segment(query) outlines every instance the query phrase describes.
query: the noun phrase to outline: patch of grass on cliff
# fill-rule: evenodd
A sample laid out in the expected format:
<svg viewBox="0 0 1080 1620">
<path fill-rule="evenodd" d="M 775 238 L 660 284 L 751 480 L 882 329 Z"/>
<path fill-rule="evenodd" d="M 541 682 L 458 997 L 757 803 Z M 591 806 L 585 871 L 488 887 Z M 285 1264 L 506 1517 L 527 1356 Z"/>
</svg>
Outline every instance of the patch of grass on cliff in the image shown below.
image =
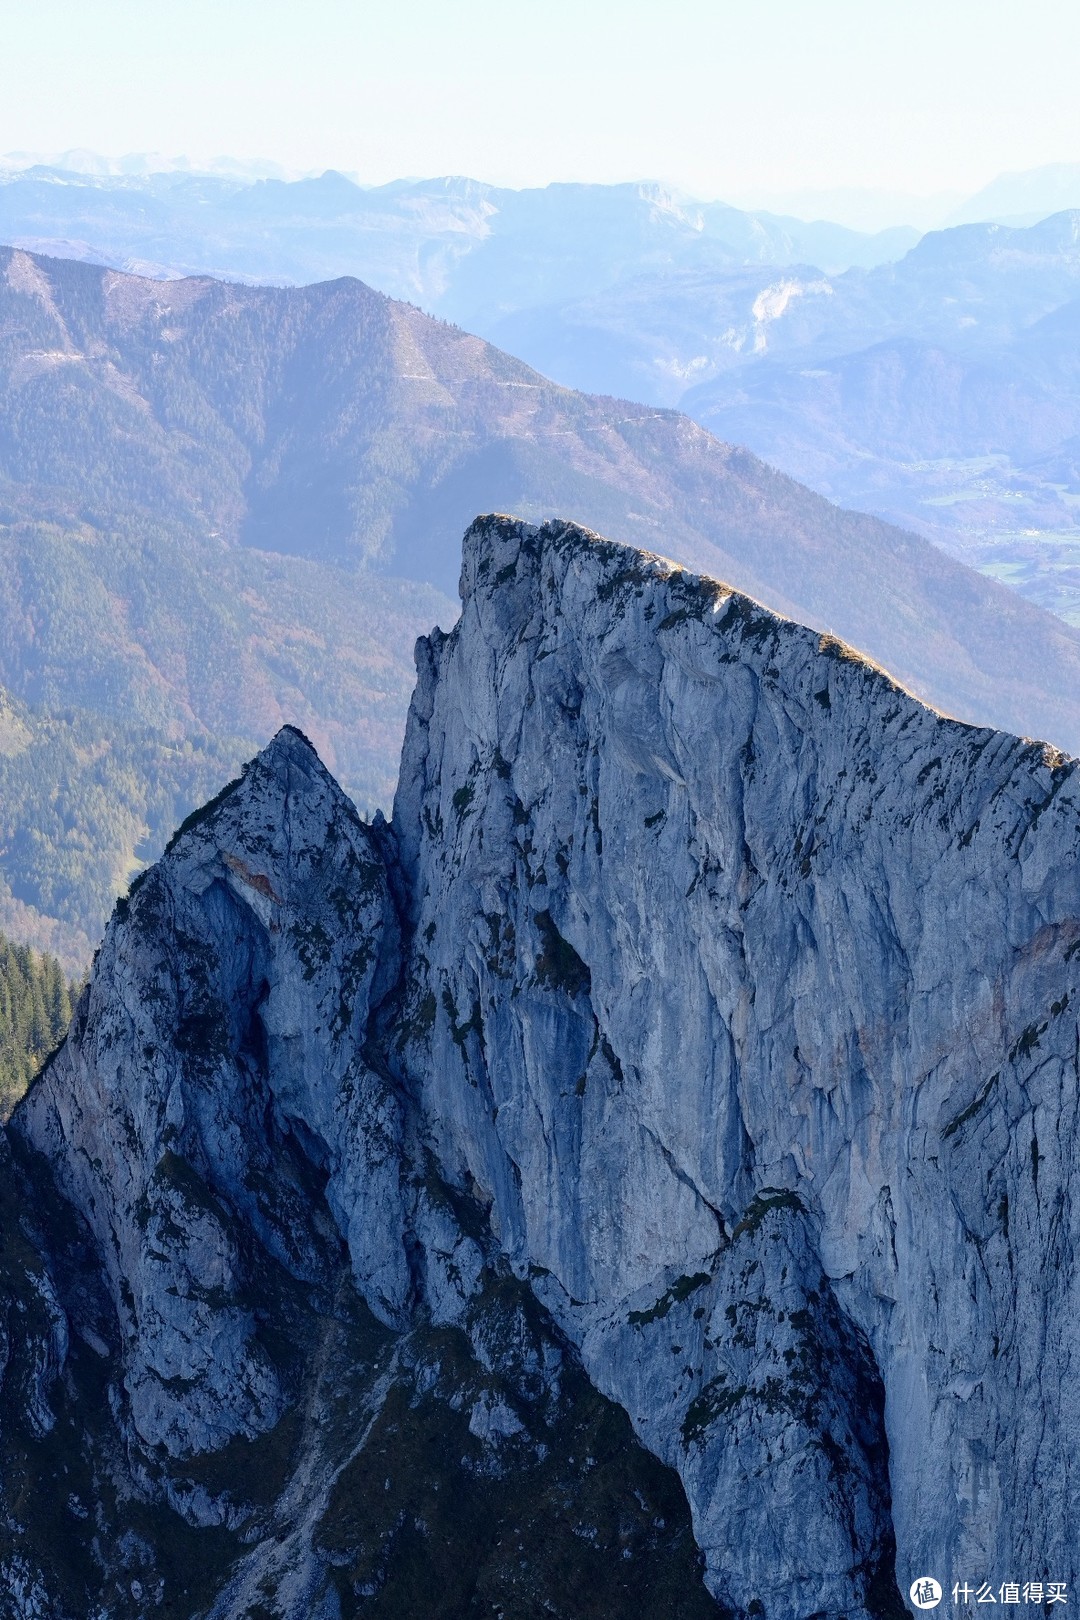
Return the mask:
<svg viewBox="0 0 1080 1620">
<path fill-rule="evenodd" d="M 185 834 L 210 819 L 219 807 L 240 784 L 243 778 L 239 776 L 230 780 L 212 797 L 185 817 L 166 843 L 164 853 L 168 854 Z"/>
<path fill-rule="evenodd" d="M 683 1443 L 687 1447 L 703 1438 L 713 1423 L 720 1417 L 733 1410 L 748 1396 L 749 1390 L 747 1385 L 729 1386 L 725 1373 L 720 1373 L 706 1385 L 690 1404 L 685 1415 L 681 1428 Z"/>
<path fill-rule="evenodd" d="M 264 1507 L 271 1506 L 284 1489 L 294 1460 L 301 1431 L 301 1415 L 297 1406 L 288 1408 L 274 1428 L 252 1439 L 238 1435 L 217 1451 L 198 1453 L 172 1466 L 174 1477 L 202 1485 L 214 1496 L 227 1493 L 236 1501 Z"/>
<path fill-rule="evenodd" d="M 452 805 L 460 821 L 467 813 L 474 797 L 475 791 L 475 785 L 470 782 L 457 789 L 452 796 Z"/>
<path fill-rule="evenodd" d="M 534 919 L 541 939 L 541 952 L 536 961 L 536 975 L 539 982 L 557 990 L 563 990 L 571 999 L 591 993 L 591 971 L 573 946 L 562 936 L 549 910 L 534 913 Z"/>
<path fill-rule="evenodd" d="M 710 1277 L 708 1273 L 702 1272 L 692 1275 L 682 1275 L 647 1311 L 630 1311 L 628 1320 L 631 1325 L 642 1326 L 665 1317 L 674 1305 L 684 1301 L 699 1288 L 709 1283 Z"/>
<path fill-rule="evenodd" d="M 733 1229 L 732 1240 L 746 1233 L 757 1233 L 766 1215 L 772 1210 L 782 1209 L 804 1212 L 804 1206 L 796 1193 L 789 1189 L 764 1189 L 753 1198 L 742 1218 Z"/>
<path fill-rule="evenodd" d="M 442 1328 L 412 1338 L 422 1354 L 416 1368 L 392 1389 L 365 1447 L 338 1479 L 316 1541 L 330 1562 L 344 1620 L 454 1620 L 498 1612 L 519 1620 L 638 1620 L 645 1613 L 670 1620 L 719 1620 L 723 1613 L 704 1588 L 702 1560 L 693 1542 L 688 1507 L 678 1478 L 638 1444 L 625 1413 L 597 1393 L 574 1364 L 564 1366 L 559 1398 L 531 1404 L 478 1365 L 463 1332 Z M 470 1408 L 479 1397 L 509 1402 L 525 1425 L 524 1432 L 491 1445 L 469 1431 Z"/>
</svg>

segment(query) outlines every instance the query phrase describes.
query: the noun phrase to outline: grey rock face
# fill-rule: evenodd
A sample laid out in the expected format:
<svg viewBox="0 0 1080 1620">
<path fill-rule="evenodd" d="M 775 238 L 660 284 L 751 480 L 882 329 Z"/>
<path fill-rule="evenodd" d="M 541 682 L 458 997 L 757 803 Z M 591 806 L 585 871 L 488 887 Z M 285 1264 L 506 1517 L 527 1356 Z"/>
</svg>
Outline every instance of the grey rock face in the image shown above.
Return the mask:
<svg viewBox="0 0 1080 1620">
<path fill-rule="evenodd" d="M 643 1599 L 686 1620 L 714 1615 L 678 1479 L 636 1441 L 625 1417 L 590 1386 L 569 1343 L 501 1256 L 475 1199 L 447 1185 L 423 1138 L 407 1083 L 391 1064 L 401 1038 L 394 1009 L 402 968 L 393 841 L 385 825 L 364 826 L 304 739 L 287 729 L 208 809 L 195 817 L 115 916 L 67 1044 L 20 1107 L 0 1179 L 0 1503 L 0 1614 L 132 1620 L 168 1600 L 174 1613 L 241 1617 L 272 1603 L 286 1617 L 459 1613 L 483 1591 L 488 1613 L 526 1601 L 570 1620 L 598 1600 L 615 1620 L 633 1620 Z M 43 1227 L 26 1212 L 38 1202 L 50 1217 Z"/>
<path fill-rule="evenodd" d="M 1077 1103 L 1078 767 L 1047 748 L 937 717 L 851 651 L 666 563 L 603 544 L 573 528 L 486 520 L 466 541 L 461 624 L 423 647 L 394 820 L 414 902 L 413 1005 L 426 995 L 432 1026 L 408 1053 L 444 1165 L 480 1190 L 505 1250 L 581 1348 L 588 1371 L 684 1478 L 714 1592 L 740 1609 L 755 1596 L 773 1613 L 850 1612 L 864 1602 L 890 1532 L 868 1468 L 887 1440 L 900 1585 L 929 1570 L 944 1582 L 1030 1570 L 1074 1578 L 1080 1507 L 1069 1482 L 1078 1393 L 1070 1380 L 1076 1307 L 1069 1169 Z M 807 1317 L 806 1332 L 846 1364 L 848 1382 L 823 1371 L 829 1398 L 799 1412 L 801 1347 L 762 1329 L 763 1306 Z M 770 1505 L 753 1538 L 732 1534 L 731 1511 L 753 1481 Z M 698 1327 L 665 1303 L 697 1279 Z M 882 1435 L 861 1392 L 880 1377 L 886 1394 Z M 797 1490 L 787 1482 L 800 1444 L 814 1457 Z M 789 1210 L 785 1223 L 752 1216 L 770 1198 Z M 794 1352 L 778 1389 L 777 1347 Z"/>
<path fill-rule="evenodd" d="M 108 934 L 70 1039 L 25 1103 L 19 1129 L 54 1163 L 59 1185 L 90 1226 L 107 1271 L 128 1354 L 127 1389 L 139 1437 L 179 1454 L 263 1431 L 282 1414 L 282 1393 L 245 1301 L 251 1271 L 235 1235 L 238 1216 L 274 1261 L 295 1278 L 316 1280 L 333 1271 L 341 1234 L 348 1243 L 359 1288 L 378 1317 L 394 1321 L 408 1292 L 398 1191 L 398 1128 L 393 1100 L 362 1059 L 370 1005 L 394 969 L 395 920 L 375 839 L 299 735 L 286 729 L 206 817 L 180 833 L 168 858 L 148 873 Z M 336 1227 L 320 1209 L 323 1191 Z"/>
<path fill-rule="evenodd" d="M 31 1232 L 0 1273 L 0 1406 L 52 1446 L 74 1411 L 110 1414 L 96 1467 L 165 1517 L 146 1542 L 160 1564 L 173 1519 L 191 1536 L 223 1536 L 199 1613 L 240 1617 L 269 1592 L 285 1616 L 406 1613 L 417 1566 L 445 1604 L 463 1562 L 493 1603 L 580 1616 L 593 1589 L 613 1616 L 640 1612 L 645 1571 L 659 1613 L 850 1617 L 893 1614 L 910 1580 L 1076 1580 L 1080 1511 L 1070 1461 L 1080 1412 L 1071 1166 L 1080 1061 L 1080 791 L 1076 764 L 1039 745 L 942 719 L 845 646 L 787 622 L 722 586 L 573 528 L 490 518 L 467 535 L 459 626 L 424 640 L 392 827 L 362 824 L 301 737 L 287 730 L 173 845 L 113 920 L 68 1042 L 15 1115 L 16 1174 L 62 1191 L 73 1237 Z M 567 1503 L 590 1502 L 594 1464 L 607 1501 L 640 1502 L 641 1523 L 566 1525 Z M 0 1553 L 31 1595 L 50 1574 L 17 1536 Z M 71 1280 L 80 1243 L 103 1279 L 82 1297 Z M 686 1501 L 711 1601 L 686 1558 Z M 250 1497 L 256 1453 L 272 1483 L 261 1506 Z M 618 1407 L 650 1454 L 618 1438 Z M 33 1295 L 34 1333 L 11 1325 Z M 150 1592 L 151 1554 L 129 1566 Z"/>
</svg>

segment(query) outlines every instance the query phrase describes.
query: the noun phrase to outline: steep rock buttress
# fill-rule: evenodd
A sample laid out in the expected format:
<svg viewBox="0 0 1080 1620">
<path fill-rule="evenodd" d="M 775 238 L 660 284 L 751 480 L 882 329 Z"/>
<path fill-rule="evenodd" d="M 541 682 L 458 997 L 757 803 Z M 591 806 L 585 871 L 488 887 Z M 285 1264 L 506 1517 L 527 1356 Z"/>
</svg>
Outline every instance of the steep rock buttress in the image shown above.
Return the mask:
<svg viewBox="0 0 1080 1620">
<path fill-rule="evenodd" d="M 590 1385 L 567 1339 L 508 1266 L 474 1197 L 441 1177 L 399 1063 L 402 948 L 393 841 L 385 824 L 364 825 L 305 740 L 289 727 L 212 803 L 189 819 L 165 854 L 118 906 L 66 1043 L 22 1103 L 0 1150 L 0 1608 L 4 1620 L 133 1620 L 155 1611 L 228 1620 L 271 1611 L 290 1620 L 454 1615 L 519 1611 L 523 1600 L 548 1614 L 634 1620 L 641 1602 L 686 1620 L 714 1615 L 680 1482 L 637 1441 L 625 1416 Z"/>
<path fill-rule="evenodd" d="M 240 1617 L 271 1595 L 282 1616 L 456 1615 L 483 1601 L 514 1613 L 635 1615 L 890 1616 L 910 1580 L 1075 1580 L 1080 1528 L 1071 1439 L 1080 1421 L 1072 1170 L 1080 1061 L 1080 785 L 1075 764 L 1044 747 L 935 715 L 856 654 L 710 581 L 574 528 L 486 518 L 466 535 L 459 625 L 423 640 L 392 825 L 362 823 L 302 738 L 287 729 L 207 811 L 196 816 L 115 915 L 67 1042 L 13 1119 L 8 1202 L 0 1214 L 0 1443 L 6 1460 L 86 1424 L 80 1465 L 111 1481 L 112 1516 L 79 1531 L 108 1613 L 130 1616 L 203 1546 L 206 1590 L 177 1598 L 181 1612 Z M 10 1506 L 0 1563 L 27 1616 L 50 1573 Z M 142 1503 L 136 1557 L 123 1503 Z"/>
<path fill-rule="evenodd" d="M 1047 748 L 933 714 L 847 647 L 790 623 L 715 583 L 559 524 L 538 529 L 488 518 L 466 540 L 459 626 L 422 644 L 394 821 L 411 900 L 414 1037 L 407 1062 L 448 1175 L 477 1188 L 507 1254 L 581 1349 L 588 1372 L 684 1480 L 715 1595 L 736 1611 L 851 1613 L 878 1598 L 896 1536 L 900 1585 L 926 1572 L 953 1580 L 1075 1577 L 1080 1518 L 1072 1440 L 1080 1415 L 1073 1165 L 1078 1086 L 1077 982 L 1080 977 L 1080 784 L 1077 766 Z"/>
</svg>

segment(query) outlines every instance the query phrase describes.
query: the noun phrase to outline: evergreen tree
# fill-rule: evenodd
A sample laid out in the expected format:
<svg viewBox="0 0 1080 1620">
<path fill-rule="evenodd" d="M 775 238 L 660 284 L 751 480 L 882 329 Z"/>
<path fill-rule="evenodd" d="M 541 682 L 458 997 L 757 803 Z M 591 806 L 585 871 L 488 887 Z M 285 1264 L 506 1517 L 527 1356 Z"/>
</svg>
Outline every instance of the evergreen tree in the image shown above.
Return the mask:
<svg viewBox="0 0 1080 1620">
<path fill-rule="evenodd" d="M 15 944 L 0 934 L 0 1119 L 5 1119 L 47 1057 L 63 1039 L 79 988 L 66 980 L 59 962 L 52 956 Z"/>
</svg>

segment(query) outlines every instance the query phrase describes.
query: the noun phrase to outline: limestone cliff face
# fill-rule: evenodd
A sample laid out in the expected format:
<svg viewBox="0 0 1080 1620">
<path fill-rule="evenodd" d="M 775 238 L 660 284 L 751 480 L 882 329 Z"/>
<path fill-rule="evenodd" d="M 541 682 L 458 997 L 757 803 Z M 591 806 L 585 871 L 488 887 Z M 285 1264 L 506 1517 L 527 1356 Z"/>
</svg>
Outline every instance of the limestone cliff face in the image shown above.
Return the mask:
<svg viewBox="0 0 1080 1620">
<path fill-rule="evenodd" d="M 692 1620 L 715 1614 L 679 1480 L 636 1440 L 625 1415 L 591 1386 L 570 1343 L 500 1253 L 479 1203 L 440 1174 L 400 1063 L 401 875 L 388 828 L 363 824 L 300 734 L 286 729 L 215 802 L 196 815 L 115 914 L 66 1044 L 28 1095 L 0 1148 L 0 1613 L 23 1620 L 132 1620 L 158 1611 L 231 1620 L 271 1612 L 290 1620 L 529 1613 L 635 1620 L 641 1605 Z"/>
<path fill-rule="evenodd" d="M 1078 1418 L 1072 1157 L 1077 1123 L 1080 918 L 1080 790 L 1076 765 L 1041 746 L 939 718 L 847 649 L 671 566 L 557 526 L 538 531 L 488 519 L 466 541 L 461 624 L 423 647 L 394 820 L 412 900 L 414 997 L 427 996 L 433 1027 L 408 1052 L 443 1163 L 479 1188 L 505 1250 L 581 1349 L 587 1371 L 685 1481 L 714 1593 L 736 1610 L 760 1596 L 772 1613 L 851 1612 L 864 1597 L 890 1540 L 882 1461 L 886 1441 L 901 1587 L 927 1570 L 943 1581 L 1035 1569 L 1075 1578 L 1080 1521 L 1071 1444 Z"/>
<path fill-rule="evenodd" d="M 221 799 L 178 835 L 168 856 L 141 881 L 106 937 L 70 1038 L 24 1105 L 19 1129 L 54 1165 L 59 1186 L 87 1221 L 103 1260 L 128 1359 L 127 1387 L 137 1434 L 171 1452 L 206 1449 L 269 1427 L 282 1411 L 282 1391 L 244 1298 L 249 1273 L 224 1206 L 248 1225 L 272 1260 L 299 1278 L 318 1280 L 336 1259 L 337 1230 L 320 1207 L 324 1201 L 350 1247 L 359 1285 L 377 1315 L 392 1320 L 408 1289 L 396 1208 L 398 1164 L 393 1103 L 362 1057 L 369 1012 L 394 965 L 395 920 L 375 839 L 299 734 L 286 730 Z M 369 1228 L 356 1216 L 370 1202 L 387 1211 L 387 1225 Z"/>
<path fill-rule="evenodd" d="M 286 730 L 173 845 L 115 915 L 67 1043 L 16 1113 L 0 1230 L 0 1462 L 14 1479 L 29 1453 L 82 1433 L 68 1525 L 84 1563 L 58 1565 L 12 1497 L 0 1558 L 18 1616 L 40 1613 L 138 1615 L 169 1598 L 176 1612 L 238 1618 L 271 1598 L 281 1615 L 637 1614 L 765 1614 L 771 1620 L 892 1614 L 912 1578 L 1076 1580 L 1080 1519 L 1071 1443 L 1080 1419 L 1071 1159 L 1080 1079 L 1080 789 L 1076 765 L 1037 745 L 938 717 L 853 653 L 709 581 L 573 528 L 487 518 L 466 536 L 460 623 L 423 642 L 393 824 L 363 825 L 299 734 Z M 189 1548 L 206 1570 L 204 1587 L 185 1585 Z"/>
</svg>

